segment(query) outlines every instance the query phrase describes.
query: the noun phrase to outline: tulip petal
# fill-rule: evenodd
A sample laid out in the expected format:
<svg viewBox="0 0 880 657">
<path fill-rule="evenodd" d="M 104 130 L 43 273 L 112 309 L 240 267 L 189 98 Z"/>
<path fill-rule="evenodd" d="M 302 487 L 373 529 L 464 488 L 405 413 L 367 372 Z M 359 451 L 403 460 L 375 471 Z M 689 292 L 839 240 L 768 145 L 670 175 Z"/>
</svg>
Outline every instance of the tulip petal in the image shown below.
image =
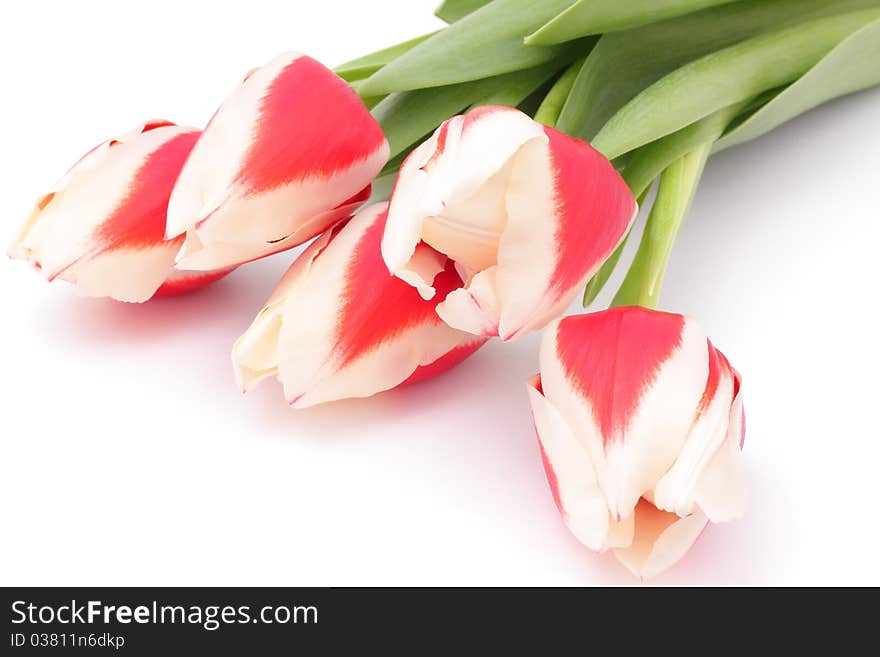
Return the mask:
<svg viewBox="0 0 880 657">
<path fill-rule="evenodd" d="M 195 271 L 174 270 L 162 285 L 155 293 L 152 298 L 157 298 L 181 295 L 190 293 L 203 287 L 224 277 L 235 268 L 230 268 L 216 271 Z"/>
<path fill-rule="evenodd" d="M 739 376 L 734 369 L 735 383 L 735 398 L 730 410 L 730 417 L 726 439 L 703 470 L 695 491 L 695 502 L 713 523 L 725 522 L 743 517 L 747 504 L 747 486 L 745 468 L 741 451 L 744 438 L 745 421 Z"/>
<path fill-rule="evenodd" d="M 178 126 L 162 121 L 151 121 L 124 136 L 105 142 L 85 155 L 58 184 L 54 190 L 42 198 L 10 251 L 10 255 L 29 260 L 41 268 L 50 280 L 59 278 L 76 284 L 78 293 L 91 296 L 108 296 L 122 301 L 139 302 L 149 299 L 168 281 L 164 294 L 192 289 L 217 279 L 227 271 L 187 277 L 187 286 L 169 284 L 174 280 L 174 259 L 183 242 L 182 238 L 165 241 L 164 236 L 168 199 L 178 174 L 200 134 L 197 130 Z"/>
<path fill-rule="evenodd" d="M 553 497 L 567 527 L 581 543 L 594 550 L 629 545 L 632 539 L 632 522 L 616 523 L 611 517 L 602 491 L 599 486 L 589 453 L 578 440 L 565 420 L 543 395 L 540 375 L 529 382 L 528 391 L 543 463 Z"/>
<path fill-rule="evenodd" d="M 189 269 L 213 269 L 243 263 L 278 251 L 282 240 L 285 248 L 302 243 L 326 229 L 336 217 L 329 211 L 345 203 L 371 182 L 388 159 L 388 143 L 359 98 L 343 80 L 311 58 L 294 53 L 285 53 L 251 74 L 218 110 L 196 145 L 179 178 L 169 205 L 167 236 L 173 237 L 186 233 L 188 243 L 178 260 L 178 267 Z"/>
<path fill-rule="evenodd" d="M 296 409 L 337 399 L 368 396 L 443 371 L 464 359 L 485 341 L 443 325 L 434 310 L 435 306 L 460 280 L 451 262 L 433 280 L 438 292 L 437 302 L 425 302 L 411 286 L 390 275 L 381 257 L 379 246 L 387 215 L 387 204 L 377 204 L 362 211 L 344 226 L 325 234 L 298 258 L 250 329 L 237 342 L 232 356 L 240 383 L 247 389 L 266 376 L 277 375 L 285 390 L 285 395 Z"/>
<path fill-rule="evenodd" d="M 619 175 L 607 160 L 585 143 L 567 136 L 551 128 L 544 128 L 548 140 L 536 140 L 522 147 L 512 170 L 507 193 L 508 222 L 498 250 L 499 269 L 498 286 L 503 310 L 499 330 L 500 338 L 507 340 L 541 327 L 564 311 L 587 281 L 616 249 L 638 214 L 638 205 Z M 536 218 L 542 219 L 541 228 L 536 229 Z"/>
<path fill-rule="evenodd" d="M 486 341 L 472 336 L 471 341 L 466 341 L 451 350 L 433 362 L 420 366 L 404 381 L 400 385 L 409 385 L 423 382 L 440 375 L 454 368 L 472 355 L 484 345 Z"/>
<path fill-rule="evenodd" d="M 467 286 L 453 291 L 447 295 L 446 299 L 438 305 L 436 310 L 439 317 L 448 325 L 473 334 L 488 337 L 496 336 L 499 332 L 498 319 L 501 309 L 496 293 L 496 281 L 497 267 L 492 267 L 473 276 Z"/>
<path fill-rule="evenodd" d="M 620 519 L 627 517 L 643 494 L 649 491 L 674 462 L 693 422 L 707 380 L 708 358 L 706 337 L 693 321 L 679 315 L 653 312 L 642 308 L 618 308 L 607 312 L 563 318 L 548 328 L 542 342 L 540 359 L 544 391 L 589 451 L 613 517 Z"/>
<path fill-rule="evenodd" d="M 640 499 L 634 511 L 635 523 L 634 537 L 631 545 L 626 548 L 615 549 L 614 553 L 618 560 L 635 575 L 643 579 L 649 579 L 663 572 L 680 560 L 700 536 L 709 521 L 704 514 L 698 511 L 691 515 L 683 518 L 671 513 L 656 509 L 651 503 L 644 499 Z"/>
<path fill-rule="evenodd" d="M 259 313 L 250 327 L 237 341 L 233 349 L 233 360 L 237 384 L 243 392 L 249 391 L 265 378 L 278 375 L 278 341 L 283 320 L 283 311 L 287 294 L 297 289 L 306 279 L 317 257 L 324 251 L 340 228 L 326 232 L 314 240 L 309 246 L 293 263 L 284 275 L 263 309 Z"/>
<path fill-rule="evenodd" d="M 460 268 L 473 273 L 462 290 L 455 291 L 438 309 L 445 321 L 455 328 L 509 340 L 542 326 L 563 312 L 589 278 L 618 245 L 634 219 L 638 209 L 634 198 L 612 166 L 588 145 L 539 124 L 514 108 L 486 106 L 447 121 L 404 162 L 392 198 L 382 252 L 390 272 L 418 288 L 426 299 L 433 295 L 430 281 L 416 271 L 411 261 L 417 245 L 423 242 L 455 261 Z"/>
<path fill-rule="evenodd" d="M 434 231 L 437 241 L 431 245 L 455 259 L 443 246 L 468 260 L 472 256 L 479 260 L 479 255 L 465 253 L 471 238 L 495 246 L 504 227 L 505 167 L 522 145 L 532 139 L 543 137 L 542 128 L 522 113 L 509 108 L 481 107 L 465 116 L 456 116 L 444 123 L 430 139 L 414 150 L 402 166 L 392 197 L 386 233 L 382 242 L 382 254 L 390 270 L 404 280 L 414 279 L 418 286 L 430 286 L 430 281 L 418 280 L 407 266 L 416 246 L 423 238 L 425 222 L 448 214 L 447 228 L 458 226 L 468 234 L 456 236 L 452 230 L 440 234 L 435 220 Z M 478 228 L 471 228 L 472 221 L 480 224 Z M 475 207 L 479 210 L 476 217 L 472 214 Z M 483 189 L 490 180 L 495 183 Z M 460 221 L 458 214 L 466 214 Z"/>
<path fill-rule="evenodd" d="M 734 373 L 725 356 L 708 341 L 709 371 L 706 386 L 692 426 L 675 462 L 669 470 L 659 481 L 654 491 L 653 502 L 657 508 L 684 516 L 694 511 L 697 486 L 707 467 L 727 440 L 731 416 L 731 401 L 734 397 Z"/>
</svg>

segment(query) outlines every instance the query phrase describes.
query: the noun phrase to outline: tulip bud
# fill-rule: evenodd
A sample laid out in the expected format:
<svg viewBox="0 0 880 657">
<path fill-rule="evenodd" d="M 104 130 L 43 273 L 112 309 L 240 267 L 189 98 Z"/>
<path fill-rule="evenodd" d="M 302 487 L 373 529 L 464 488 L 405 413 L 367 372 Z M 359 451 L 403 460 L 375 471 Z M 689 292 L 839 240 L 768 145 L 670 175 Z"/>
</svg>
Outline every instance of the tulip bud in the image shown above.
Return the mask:
<svg viewBox="0 0 880 657">
<path fill-rule="evenodd" d="M 430 280 L 418 268 L 418 246 L 425 243 L 455 262 L 465 284 L 448 295 L 436 311 L 450 326 L 479 335 L 511 339 L 543 326 L 563 313 L 578 292 L 621 242 L 637 213 L 637 202 L 610 163 L 586 143 L 539 124 L 515 108 L 488 106 L 448 120 L 403 163 L 392 198 L 381 252 L 391 272 L 419 289 L 426 299 L 436 294 Z"/>
<path fill-rule="evenodd" d="M 434 301 L 424 301 L 414 288 L 390 275 L 381 258 L 380 243 L 387 216 L 387 203 L 369 206 L 343 226 L 338 226 L 316 239 L 292 265 L 255 321 L 234 345 L 232 357 L 239 386 L 246 392 L 264 378 L 275 375 L 283 385 L 286 398 L 297 409 L 339 399 L 368 396 L 404 384 L 420 381 L 450 369 L 476 351 L 486 340 L 448 327 L 436 315 L 435 306 L 450 291 L 462 283 L 451 262 L 433 280 L 438 292 Z M 436 262 L 440 256 L 424 245 L 419 256 L 426 263 Z"/>
<path fill-rule="evenodd" d="M 178 268 L 200 270 L 234 266 L 302 244 L 349 215 L 369 197 L 369 187 L 388 159 L 389 147 L 380 127 L 348 84 L 316 61 L 296 53 L 285 53 L 251 72 L 215 114 L 196 145 L 179 178 L 169 205 L 167 237 L 186 234 L 186 240 L 178 259 Z"/>
<path fill-rule="evenodd" d="M 680 560 L 709 522 L 725 522 L 743 515 L 746 497 L 741 448 L 744 437 L 744 418 L 739 375 L 691 318 L 632 307 L 565 318 L 548 326 L 542 341 L 540 358 L 541 374 L 530 383 L 530 398 L 548 482 L 565 523 L 577 539 L 593 550 L 613 549 L 618 559 L 633 573 L 646 579 L 659 573 Z"/>
<path fill-rule="evenodd" d="M 156 295 L 176 294 L 200 287 L 224 275 L 228 270 L 217 272 L 188 272 L 174 270 L 174 259 L 184 239 L 164 240 L 165 222 L 169 196 L 179 173 L 200 133 L 197 129 L 176 126 L 166 121 L 152 121 L 120 137 L 105 142 L 88 152 L 51 191 L 40 198 L 30 217 L 9 249 L 10 257 L 27 260 L 43 271 L 50 281 L 57 278 L 74 283 L 81 295 L 111 297 L 120 301 L 143 302 Z"/>
</svg>

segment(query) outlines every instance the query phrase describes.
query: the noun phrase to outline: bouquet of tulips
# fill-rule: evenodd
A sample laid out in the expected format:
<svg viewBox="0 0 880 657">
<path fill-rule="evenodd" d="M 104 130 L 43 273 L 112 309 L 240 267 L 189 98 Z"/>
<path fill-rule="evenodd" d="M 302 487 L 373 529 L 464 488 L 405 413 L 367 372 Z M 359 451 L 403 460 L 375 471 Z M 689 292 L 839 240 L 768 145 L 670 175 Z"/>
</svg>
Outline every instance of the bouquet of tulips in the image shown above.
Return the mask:
<svg viewBox="0 0 880 657">
<path fill-rule="evenodd" d="M 733 520 L 745 512 L 744 419 L 740 375 L 691 318 L 656 310 L 664 272 L 707 160 L 717 151 L 750 140 L 821 103 L 880 83 L 880 0 L 446 0 L 436 13 L 448 27 L 330 69 L 307 56 L 288 52 L 247 74 L 202 130 L 154 119 L 91 150 L 42 198 L 13 242 L 10 255 L 31 262 L 49 278 L 70 281 L 82 294 L 135 302 L 196 290 L 253 261 L 308 243 L 231 352 L 236 381 L 243 390 L 276 377 L 293 409 L 373 394 L 440 375 L 495 338 L 508 342 L 541 330 L 540 373 L 526 384 L 551 493 L 568 528 L 587 548 L 612 551 L 636 576 L 652 577 L 680 559 L 709 523 Z M 565 316 L 575 299 L 591 305 L 615 268 L 639 210 L 656 186 L 641 242 L 609 310 Z"/>
</svg>

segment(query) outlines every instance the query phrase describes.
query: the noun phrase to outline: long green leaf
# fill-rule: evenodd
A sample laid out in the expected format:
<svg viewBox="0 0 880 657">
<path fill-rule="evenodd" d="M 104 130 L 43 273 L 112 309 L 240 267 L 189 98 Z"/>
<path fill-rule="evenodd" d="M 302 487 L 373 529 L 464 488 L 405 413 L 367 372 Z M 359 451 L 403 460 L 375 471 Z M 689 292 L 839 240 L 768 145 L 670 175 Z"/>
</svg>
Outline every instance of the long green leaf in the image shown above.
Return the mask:
<svg viewBox="0 0 880 657">
<path fill-rule="evenodd" d="M 442 20 L 451 24 L 491 2 L 491 0 L 444 0 L 436 10 L 435 15 Z"/>
<path fill-rule="evenodd" d="M 639 204 L 642 204 L 653 182 L 670 166 L 688 153 L 700 148 L 705 144 L 715 142 L 741 112 L 748 110 L 754 104 L 760 105 L 768 99 L 763 97 L 754 101 L 736 104 L 722 109 L 692 125 L 649 144 L 633 152 L 623 167 L 621 173 L 634 195 L 639 197 Z M 615 269 L 626 243 L 625 239 L 624 241 L 589 282 L 585 290 L 583 303 L 585 307 L 594 301 L 604 287 Z"/>
<path fill-rule="evenodd" d="M 392 61 L 404 54 L 436 33 L 436 32 L 418 37 L 345 63 L 335 68 L 333 72 L 349 82 L 365 79 Z"/>
<path fill-rule="evenodd" d="M 753 38 L 699 59 L 669 74 L 642 92 L 614 115 L 593 140 L 594 147 L 611 159 L 680 129 L 724 107 L 750 98 L 770 89 L 792 82 L 814 66 L 838 44 L 854 32 L 880 17 L 880 8 L 831 16 Z"/>
<path fill-rule="evenodd" d="M 501 77 L 509 77 L 510 81 L 502 88 L 492 91 L 470 105 L 469 109 L 479 106 L 498 105 L 516 107 L 547 82 L 556 74 L 559 67 L 565 60 L 557 60 L 536 68 L 518 72 Z"/>
<path fill-rule="evenodd" d="M 647 221 L 641 243 L 631 266 L 612 303 L 612 307 L 639 305 L 650 308 L 656 308 L 667 265 L 677 236 L 686 216 L 714 142 L 707 142 L 670 165 L 663 173 L 654 205 Z"/>
<path fill-rule="evenodd" d="M 381 69 L 365 81 L 362 92 L 369 95 L 380 95 L 393 92 L 448 85 L 480 79 L 534 67 L 552 60 L 578 47 L 579 42 L 551 47 L 526 47 L 522 41 L 524 36 L 570 5 L 574 0 L 495 0 L 489 4 L 468 15 L 417 46 Z"/>
<path fill-rule="evenodd" d="M 701 10 L 706 8 L 731 2 L 736 0 L 578 0 L 578 2 L 527 37 L 525 41 L 526 45 L 553 45 L 590 35 L 600 34 L 633 28 Z"/>
<path fill-rule="evenodd" d="M 733 121 L 750 103 L 742 102 L 723 108 L 682 129 L 661 138 L 635 151 L 627 161 L 621 173 L 634 195 L 640 196 L 662 172 L 678 159 L 707 142 L 715 142 Z"/>
<path fill-rule="evenodd" d="M 592 139 L 613 115 L 639 93 L 669 73 L 698 58 L 759 34 L 838 13 L 880 6 L 880 0 L 748 0 L 720 6 L 639 28 L 604 35 L 590 54 L 578 77 L 557 123 L 560 130 L 587 140 Z"/>
<path fill-rule="evenodd" d="M 567 61 L 559 59 L 534 68 L 476 81 L 442 87 L 430 88 L 392 94 L 377 105 L 371 112 L 382 127 L 391 146 L 391 159 L 401 153 L 409 146 L 422 139 L 448 118 L 476 103 L 481 103 L 497 94 L 510 94 L 514 90 L 521 95 L 520 101 L 552 76 Z"/>
<path fill-rule="evenodd" d="M 812 69 L 722 138 L 716 145 L 715 149 L 720 150 L 758 137 L 798 115 L 834 98 L 880 84 L 880 21 L 875 21 L 854 33 L 837 46 Z"/>
</svg>

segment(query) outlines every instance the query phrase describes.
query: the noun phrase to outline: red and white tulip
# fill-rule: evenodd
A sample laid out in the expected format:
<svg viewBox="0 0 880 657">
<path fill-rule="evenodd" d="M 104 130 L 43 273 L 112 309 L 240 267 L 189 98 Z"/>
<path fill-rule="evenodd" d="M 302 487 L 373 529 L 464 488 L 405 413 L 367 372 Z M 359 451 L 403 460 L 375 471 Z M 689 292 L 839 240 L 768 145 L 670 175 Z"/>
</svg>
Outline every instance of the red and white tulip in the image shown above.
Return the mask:
<svg viewBox="0 0 880 657">
<path fill-rule="evenodd" d="M 487 340 L 449 327 L 436 316 L 435 306 L 462 281 L 451 263 L 433 279 L 438 292 L 433 301 L 424 301 L 414 288 L 389 274 L 380 255 L 380 242 L 387 218 L 387 204 L 376 204 L 363 210 L 343 226 L 338 226 L 319 237 L 297 258 L 249 329 L 235 342 L 232 357 L 238 383 L 245 392 L 266 377 L 276 376 L 283 386 L 286 398 L 295 409 L 346 398 L 365 397 L 404 384 L 420 381 L 450 369 L 476 351 Z M 421 246 L 430 258 L 429 247 Z"/>
<path fill-rule="evenodd" d="M 206 270 L 241 264 L 306 242 L 356 210 L 369 196 L 371 183 L 388 159 L 389 147 L 381 128 L 348 84 L 315 60 L 297 53 L 285 53 L 250 73 L 214 115 L 194 149 L 179 178 L 169 205 L 167 237 L 187 236 L 177 261 L 181 269 Z"/>
<path fill-rule="evenodd" d="M 10 247 L 9 256 L 30 262 L 43 271 L 49 280 L 60 279 L 74 283 L 81 295 L 111 297 L 122 301 L 143 302 L 154 296 L 189 291 L 217 279 L 227 272 L 188 272 L 174 270 L 174 261 L 184 238 L 165 240 L 166 214 L 170 194 L 181 169 L 200 134 L 198 129 L 177 126 L 165 121 L 151 121 L 122 136 L 106 141 L 90 151 L 73 166 L 51 191 L 40 198 L 28 220 Z"/>
<path fill-rule="evenodd" d="M 693 320 L 683 316 L 632 307 L 564 318 L 550 325 L 544 335 L 540 355 L 540 375 L 530 383 L 530 397 L 546 473 L 556 503 L 569 529 L 582 543 L 594 550 L 612 549 L 619 560 L 635 574 L 648 579 L 676 563 L 696 541 L 708 522 L 724 522 L 740 517 L 745 511 L 746 489 L 741 450 L 744 438 L 744 419 L 739 376 Z"/>
<path fill-rule="evenodd" d="M 445 267 L 447 258 L 455 263 L 465 282 L 437 306 L 437 312 L 450 326 L 482 336 L 499 336 L 506 341 L 541 327 L 562 314 L 582 287 L 620 243 L 637 214 L 637 204 L 626 184 L 606 159 L 586 143 L 539 124 L 515 108 L 489 106 L 447 120 L 430 139 L 414 150 L 402 166 L 391 200 L 387 226 L 381 250 L 390 271 L 417 288 L 426 299 L 436 294 L 431 275 Z M 445 256 L 427 264 L 418 250 L 424 243 Z"/>
</svg>

